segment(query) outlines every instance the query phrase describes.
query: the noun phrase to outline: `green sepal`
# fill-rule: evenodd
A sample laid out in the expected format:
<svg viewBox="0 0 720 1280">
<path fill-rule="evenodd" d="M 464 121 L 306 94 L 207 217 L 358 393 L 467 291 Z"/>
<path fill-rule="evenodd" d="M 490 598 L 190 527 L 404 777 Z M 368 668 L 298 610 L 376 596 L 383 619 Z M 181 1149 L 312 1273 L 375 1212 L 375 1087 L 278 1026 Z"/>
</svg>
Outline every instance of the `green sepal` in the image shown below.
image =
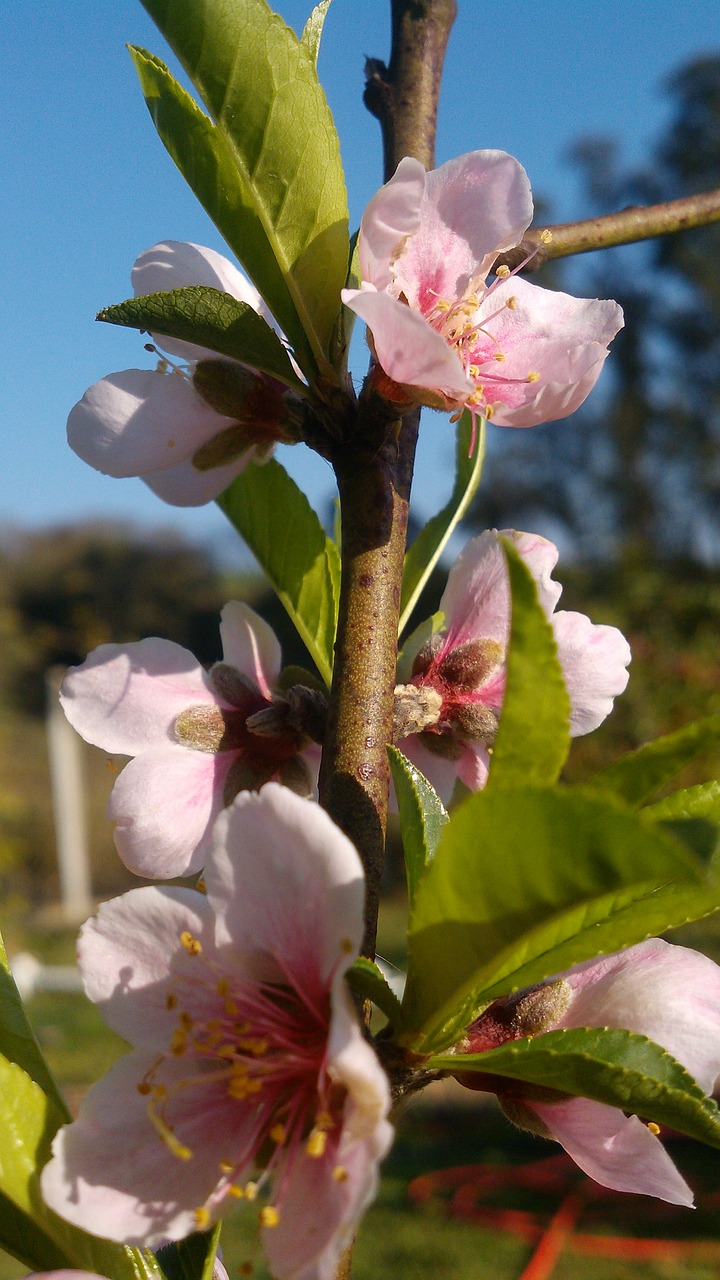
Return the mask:
<svg viewBox="0 0 720 1280">
<path fill-rule="evenodd" d="M 488 788 L 459 805 L 444 828 L 434 859 L 428 864 L 415 893 L 409 925 L 409 972 L 403 1007 L 403 1041 L 415 1050 L 429 1052 L 454 1042 L 484 1003 L 520 987 L 530 986 L 600 953 L 611 953 L 707 913 L 720 904 L 719 880 L 662 828 L 644 821 L 634 812 L 609 804 L 593 793 L 578 790 Z"/>
<path fill-rule="evenodd" d="M 258 560 L 316 664 L 322 678 L 329 687 L 331 679 L 340 581 L 340 557 L 336 546 L 327 536 L 305 495 L 278 462 L 271 460 L 262 465 L 250 465 L 216 501 Z"/>
<path fill-rule="evenodd" d="M 569 719 L 570 702 L 558 656 L 553 630 L 538 599 L 536 584 L 529 569 L 509 538 L 503 537 L 501 541 L 506 558 L 512 602 L 510 639 L 506 663 L 507 667 L 506 686 L 497 736 L 492 749 L 488 786 L 547 785 L 556 781 L 567 758 L 570 745 Z"/>
<path fill-rule="evenodd" d="M 306 395 L 307 389 L 295 373 L 288 354 L 279 337 L 266 321 L 250 306 L 221 291 L 205 286 L 190 286 L 130 299 L 101 310 L 96 318 L 100 321 L 150 332 L 195 344 L 264 372 Z"/>
<path fill-rule="evenodd" d="M 524 1081 L 537 1086 L 551 1088 L 573 1096 L 582 1096 L 641 1116 L 650 1121 L 669 1126 L 715 1147 L 720 1147 L 720 1111 L 685 1068 L 666 1050 L 644 1036 L 623 1029 L 582 1028 L 554 1031 L 507 1043 L 499 1048 L 478 1054 L 437 1055 L 426 1063 L 428 1069 L 475 1071 Z"/>
<path fill-rule="evenodd" d="M 339 309 L 348 257 L 347 200 L 336 129 L 307 47 L 264 0 L 196 0 L 142 0 L 146 8 L 179 59 L 207 107 L 234 168 L 232 235 L 229 241 L 299 355 L 309 351 L 318 368 L 326 371 L 329 343 Z M 216 185 L 207 193 L 195 187 L 191 164 L 181 169 L 200 198 L 214 218 L 218 197 Z M 217 155 L 206 138 L 200 138 L 206 164 Z M 170 140 L 182 149 L 184 141 L 173 135 Z"/>
<path fill-rule="evenodd" d="M 604 792 L 610 792 L 630 804 L 639 806 L 647 802 L 664 786 L 672 781 L 688 763 L 704 753 L 720 745 L 720 713 L 715 713 L 646 744 L 621 758 L 592 779 L 592 786 Z"/>
<path fill-rule="evenodd" d="M 469 412 L 465 410 L 459 423 L 456 439 L 456 455 L 454 487 L 450 498 L 442 510 L 429 520 L 408 549 L 405 559 L 402 588 L 399 634 L 405 629 L 421 593 L 456 527 L 465 514 L 477 490 L 481 477 L 485 453 L 486 424 L 484 419 L 480 419 L 472 456 L 470 454 L 470 444 L 472 437 L 472 424 Z"/>
<path fill-rule="evenodd" d="M 435 790 L 421 772 L 396 747 L 388 746 L 388 754 L 397 801 L 404 852 L 408 896 L 411 903 L 422 873 L 435 854 L 442 830 L 448 819 L 448 814 Z"/>
<path fill-rule="evenodd" d="M 347 979 L 352 993 L 362 1000 L 369 1000 L 384 1013 L 392 1025 L 396 1025 L 400 1018 L 400 1002 L 378 965 L 366 957 L 359 957 L 347 972 Z"/>
</svg>

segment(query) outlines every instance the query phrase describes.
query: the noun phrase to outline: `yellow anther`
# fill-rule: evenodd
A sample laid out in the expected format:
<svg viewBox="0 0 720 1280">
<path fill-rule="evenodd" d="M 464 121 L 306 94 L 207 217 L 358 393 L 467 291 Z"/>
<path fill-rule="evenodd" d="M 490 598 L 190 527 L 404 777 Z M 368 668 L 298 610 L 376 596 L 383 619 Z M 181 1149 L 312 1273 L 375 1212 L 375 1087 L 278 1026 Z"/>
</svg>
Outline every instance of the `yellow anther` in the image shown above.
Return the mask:
<svg viewBox="0 0 720 1280">
<path fill-rule="evenodd" d="M 226 1194 L 234 1198 L 241 1199 L 245 1197 L 245 1193 L 242 1188 L 235 1184 L 230 1184 L 225 1188 Z"/>
<path fill-rule="evenodd" d="M 349 954 L 353 952 L 355 948 L 352 941 L 348 938 L 343 938 L 340 942 L 340 947 L 341 951 L 345 954 Z"/>
<path fill-rule="evenodd" d="M 233 1163 L 224 1160 L 219 1162 L 219 1169 L 224 1175 L 228 1175 L 232 1173 L 234 1169 Z"/>
<path fill-rule="evenodd" d="M 153 1095 L 156 1099 L 163 1100 L 167 1099 L 167 1087 L 162 1084 L 154 1084 L 151 1089 Z"/>
<path fill-rule="evenodd" d="M 238 1041 L 238 1048 L 248 1052 L 255 1056 L 262 1056 L 267 1053 L 268 1047 L 268 1039 L 259 1037 L 244 1037 Z"/>
<path fill-rule="evenodd" d="M 532 383 L 539 381 L 541 377 L 540 373 L 536 371 L 530 371 L 527 376 L 527 382 Z"/>
<path fill-rule="evenodd" d="M 189 955 L 199 955 L 202 951 L 202 945 L 200 941 L 191 934 L 189 930 L 184 930 L 180 936 L 181 944 Z"/>
<path fill-rule="evenodd" d="M 244 1191 L 245 1197 L 251 1202 L 256 1199 L 258 1191 L 257 1183 L 250 1181 L 245 1184 Z"/>
<path fill-rule="evenodd" d="M 209 1211 L 204 1207 L 199 1207 L 194 1210 L 193 1215 L 197 1229 L 200 1230 L 205 1230 L 209 1225 L 211 1220 Z"/>
<path fill-rule="evenodd" d="M 540 235 L 540 239 L 542 243 L 547 244 L 551 242 L 553 238 L 553 232 L 549 229 L 544 229 Z"/>
<path fill-rule="evenodd" d="M 177 1005 L 177 997 L 175 993 L 169 992 L 166 997 L 166 1009 L 170 1011 L 174 1009 Z"/>
<path fill-rule="evenodd" d="M 315 1129 L 331 1130 L 335 1125 L 335 1121 L 331 1113 L 325 1109 L 316 1113 Z"/>
<path fill-rule="evenodd" d="M 326 1131 L 322 1129 L 314 1128 L 309 1135 L 306 1142 L 305 1147 L 308 1156 L 312 1158 L 319 1158 L 323 1156 L 326 1148 L 327 1140 L 327 1135 Z"/>
<path fill-rule="evenodd" d="M 280 1215 L 278 1209 L 274 1206 L 267 1205 L 260 1210 L 259 1217 L 260 1224 L 264 1227 L 269 1228 L 277 1227 L 280 1219 Z"/>
<path fill-rule="evenodd" d="M 229 984 L 227 978 L 220 978 L 216 985 L 216 991 L 219 996 L 224 997 L 228 995 L 229 989 Z"/>
<path fill-rule="evenodd" d="M 343 1165 L 338 1165 L 334 1167 L 332 1175 L 334 1180 L 340 1183 L 345 1182 L 348 1178 L 349 1175 L 347 1170 Z"/>
<path fill-rule="evenodd" d="M 269 1136 L 273 1142 L 280 1145 L 286 1141 L 286 1127 L 281 1123 L 277 1123 L 269 1130 Z"/>
<path fill-rule="evenodd" d="M 142 1095 L 146 1095 L 150 1094 L 152 1086 L 146 1081 L 141 1081 L 136 1087 L 138 1092 Z"/>
<path fill-rule="evenodd" d="M 495 275 L 500 279 L 505 279 L 509 277 L 511 273 L 509 268 L 506 264 L 502 264 L 496 268 Z"/>
<path fill-rule="evenodd" d="M 194 1020 L 191 1014 L 186 1011 L 182 1011 L 179 1016 L 179 1020 L 180 1026 L 186 1030 L 191 1030 L 194 1025 Z"/>
<path fill-rule="evenodd" d="M 228 1016 L 233 1017 L 238 1014 L 238 1006 L 231 998 L 227 998 L 224 1005 L 225 1011 Z"/>
<path fill-rule="evenodd" d="M 484 415 L 487 421 L 492 419 L 494 412 L 493 406 L 489 404 L 485 407 Z"/>
<path fill-rule="evenodd" d="M 208 893 L 207 892 L 207 888 L 205 880 L 201 876 L 197 881 L 195 886 L 198 891 L 204 894 Z"/>
<path fill-rule="evenodd" d="M 449 311 L 452 305 L 450 301 L 444 299 L 438 298 L 435 303 L 435 309 L 443 313 L 445 313 Z"/>
<path fill-rule="evenodd" d="M 657 1136 L 660 1132 L 660 1127 L 654 1122 L 649 1122 L 647 1125 L 648 1130 L 654 1135 Z"/>
<path fill-rule="evenodd" d="M 506 300 L 506 307 L 511 310 L 515 310 L 517 306 L 517 297 L 513 295 Z"/>
<path fill-rule="evenodd" d="M 170 1052 L 175 1056 L 181 1056 L 187 1051 L 187 1032 L 183 1029 L 178 1027 L 173 1034 L 170 1046 Z"/>
<path fill-rule="evenodd" d="M 503 362 L 506 358 L 505 354 L 499 351 L 493 354 L 493 359 L 498 362 Z"/>
</svg>

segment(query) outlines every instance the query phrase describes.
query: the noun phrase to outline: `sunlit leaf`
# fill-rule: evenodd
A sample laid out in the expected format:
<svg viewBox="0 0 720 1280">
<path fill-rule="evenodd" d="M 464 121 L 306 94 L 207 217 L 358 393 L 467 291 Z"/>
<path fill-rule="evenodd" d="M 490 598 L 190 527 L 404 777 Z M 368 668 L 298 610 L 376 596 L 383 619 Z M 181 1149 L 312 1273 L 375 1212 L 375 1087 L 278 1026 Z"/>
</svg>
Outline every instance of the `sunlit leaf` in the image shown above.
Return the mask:
<svg viewBox="0 0 720 1280">
<path fill-rule="evenodd" d="M 218 499 L 218 503 L 257 559 L 291 618 L 327 685 L 331 678 L 339 593 L 340 563 L 337 548 L 326 535 L 306 497 L 278 462 L 272 460 L 261 466 L 250 465 Z"/>
<path fill-rule="evenodd" d="M 507 662 L 507 680 L 498 733 L 493 747 L 488 787 L 555 783 L 566 760 L 570 744 L 569 723 L 570 703 L 563 677 L 552 627 L 540 605 L 534 580 L 526 564 L 508 538 L 502 538 L 509 573 L 512 601 L 511 633 Z"/>
<path fill-rule="evenodd" d="M 687 764 L 704 753 L 720 745 L 720 712 L 687 725 L 676 731 L 646 744 L 623 757 L 592 779 L 592 786 L 614 794 L 631 804 L 640 805 L 646 802 L 664 786 L 673 780 Z"/>
<path fill-rule="evenodd" d="M 695 1080 L 673 1056 L 646 1037 L 622 1029 L 584 1028 L 548 1032 L 532 1038 L 517 1040 L 482 1054 L 437 1056 L 429 1061 L 428 1067 L 456 1071 L 474 1070 L 525 1081 L 598 1101 L 671 1127 L 716 1147 L 720 1146 L 720 1112 L 716 1103 L 706 1096 Z"/>
<path fill-rule="evenodd" d="M 98 313 L 97 320 L 151 332 L 193 343 L 261 370 L 297 389 L 306 390 L 293 368 L 288 353 L 276 333 L 252 307 L 223 292 L 203 286 L 190 286 L 183 288 L 129 299 L 119 304 L 105 308 Z"/>
<path fill-rule="evenodd" d="M 67 1109 L 25 1014 L 24 1006 L 11 972 L 2 938 L 0 936 L 0 1053 L 11 1062 L 17 1063 L 45 1092 L 63 1119 L 70 1119 Z"/>
<path fill-rule="evenodd" d="M 306 22 L 301 35 L 301 42 L 315 65 L 317 62 L 324 24 L 331 0 L 320 0 L 311 13 Z"/>
<path fill-rule="evenodd" d="M 443 827 L 448 820 L 448 814 L 434 789 L 424 776 L 397 748 L 390 746 L 388 752 L 397 801 L 404 852 L 408 894 L 411 902 L 420 878 L 426 866 L 434 856 Z"/>
<path fill-rule="evenodd" d="M 470 415 L 466 410 L 459 424 L 456 439 L 456 467 L 453 491 L 449 500 L 442 510 L 427 522 L 408 550 L 404 566 L 399 634 L 404 630 L 421 593 L 455 529 L 465 514 L 477 490 L 481 476 L 485 452 L 486 420 L 481 419 L 472 455 L 470 457 L 470 442 L 473 434 Z"/>
<path fill-rule="evenodd" d="M 49 1256 L 62 1266 L 77 1268 L 119 1280 L 161 1280 L 161 1272 L 152 1254 L 91 1236 L 65 1222 L 45 1206 L 40 1190 L 39 1173 L 49 1157 L 52 1138 L 64 1119 L 64 1115 L 18 1065 L 0 1056 L 0 1194 L 13 1208 L 4 1217 L 0 1211 L 0 1223 L 4 1223 L 7 1232 L 0 1242 L 36 1270 L 45 1266 Z M 18 1252 L 16 1235 L 22 1222 L 21 1214 L 29 1221 L 26 1239 L 19 1241 L 24 1252 Z"/>
<path fill-rule="evenodd" d="M 635 814 L 577 790 L 496 788 L 475 794 L 457 808 L 443 830 L 435 857 L 428 865 L 417 888 L 410 917 L 408 982 L 403 1006 L 404 1040 L 436 1048 L 451 1042 L 485 1002 L 517 988 L 531 985 L 584 960 L 620 949 L 704 914 L 720 905 L 720 886 L 711 867 L 708 871 L 662 828 L 644 821 Z"/>
<path fill-rule="evenodd" d="M 304 339 L 321 371 L 326 363 L 348 261 L 347 203 L 336 130 L 311 57 L 297 36 L 263 0 L 194 0 L 144 0 L 145 6 L 191 78 L 216 125 L 236 170 L 232 246 L 296 349 Z M 187 153 L 173 117 L 169 148 Z M 191 184 L 213 217 L 218 195 L 211 188 L 208 201 L 191 180 Z M 200 145 L 215 159 L 217 152 L 205 135 Z M 191 153 L 180 168 L 192 170 L 197 158 Z"/>
<path fill-rule="evenodd" d="M 347 977 L 351 990 L 359 999 L 372 1001 L 387 1017 L 393 1025 L 398 1021 L 400 1012 L 400 1001 L 393 991 L 381 969 L 376 963 L 365 957 L 359 957 L 348 972 Z"/>
</svg>

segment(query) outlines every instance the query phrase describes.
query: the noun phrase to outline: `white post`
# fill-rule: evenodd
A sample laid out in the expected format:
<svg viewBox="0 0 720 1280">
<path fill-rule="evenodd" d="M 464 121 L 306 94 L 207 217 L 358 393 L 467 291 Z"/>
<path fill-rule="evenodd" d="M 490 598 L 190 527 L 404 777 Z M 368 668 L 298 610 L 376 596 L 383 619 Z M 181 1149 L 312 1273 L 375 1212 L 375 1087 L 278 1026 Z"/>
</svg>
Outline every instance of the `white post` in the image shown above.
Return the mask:
<svg viewBox="0 0 720 1280">
<path fill-rule="evenodd" d="M 48 704 L 47 713 L 47 735 L 52 798 L 62 913 L 66 922 L 74 924 L 88 916 L 93 909 L 85 812 L 80 739 L 65 717 L 59 702 L 58 693 L 64 670 L 54 666 L 46 674 Z"/>
</svg>

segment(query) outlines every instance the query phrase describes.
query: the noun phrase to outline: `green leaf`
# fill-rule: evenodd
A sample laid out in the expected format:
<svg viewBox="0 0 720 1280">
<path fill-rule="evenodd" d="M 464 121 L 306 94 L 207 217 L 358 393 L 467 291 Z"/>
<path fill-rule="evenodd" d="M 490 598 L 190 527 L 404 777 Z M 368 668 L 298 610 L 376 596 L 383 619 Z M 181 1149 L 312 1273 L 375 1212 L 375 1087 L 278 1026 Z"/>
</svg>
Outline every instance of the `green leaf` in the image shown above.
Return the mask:
<svg viewBox="0 0 720 1280">
<path fill-rule="evenodd" d="M 390 746 L 388 752 L 393 781 L 397 799 L 404 852 L 408 893 L 411 903 L 420 878 L 426 866 L 434 856 L 443 827 L 448 820 L 448 814 L 434 789 L 424 776 L 397 748 Z"/>
<path fill-rule="evenodd" d="M 626 755 L 591 780 L 593 788 L 612 793 L 633 805 L 641 805 L 650 799 L 662 787 L 670 782 L 684 767 L 698 756 L 720 745 L 720 712 L 687 725 L 676 731 L 653 741 Z"/>
<path fill-rule="evenodd" d="M 305 338 L 320 369 L 325 366 L 348 261 L 347 199 L 335 127 L 311 57 L 291 29 L 261 0 L 194 0 L 142 0 L 145 6 L 189 75 L 213 118 L 236 172 L 233 238 L 230 242 L 294 346 Z M 210 203 L 215 206 L 216 192 L 210 189 Z"/>
<path fill-rule="evenodd" d="M 489 786 L 543 785 L 555 782 L 566 760 L 570 744 L 569 724 L 570 702 L 559 661 L 552 627 L 539 603 L 535 582 L 527 566 L 509 539 L 503 538 L 512 598 L 511 634 L 507 662 L 506 688 L 497 736 L 494 744 L 488 782 Z"/>
<path fill-rule="evenodd" d="M 305 393 L 307 389 L 295 373 L 286 350 L 277 334 L 252 307 L 219 290 L 202 286 L 188 287 L 129 299 L 119 304 L 105 308 L 97 314 L 98 320 L 191 342 L 256 368 Z"/>
<path fill-rule="evenodd" d="M 720 823 L 720 780 L 711 781 L 678 791 L 651 805 L 644 807 L 641 811 L 642 818 L 650 821 L 665 821 L 704 818 L 716 823 Z"/>
<path fill-rule="evenodd" d="M 36 1269 L 45 1265 L 49 1256 L 62 1266 L 74 1267 L 118 1280 L 161 1280 L 161 1272 L 151 1254 L 91 1236 L 63 1221 L 45 1205 L 40 1190 L 39 1173 L 49 1157 L 51 1140 L 65 1118 L 36 1083 L 16 1064 L 0 1056 L 0 1194 L 0 1211 L 9 1202 L 11 1210 L 0 1217 L 5 1232 L 0 1243 Z M 18 1238 L 23 1216 L 29 1221 L 26 1236 Z"/>
<path fill-rule="evenodd" d="M 410 917 L 408 981 L 403 1006 L 403 1040 L 414 1047 L 438 1047 L 453 1042 L 484 1003 L 517 988 L 531 985 L 603 952 L 610 953 L 709 912 L 720 903 L 720 888 L 683 846 L 657 826 L 642 821 L 638 815 L 578 790 L 495 788 L 474 794 L 454 812 L 442 832 L 437 852 L 418 885 Z"/>
<path fill-rule="evenodd" d="M 352 992 L 362 1000 L 370 1000 L 386 1015 L 390 1023 L 394 1025 L 400 1020 L 400 1002 L 378 965 L 367 957 L 359 957 L 348 972 L 347 977 Z"/>
<path fill-rule="evenodd" d="M 66 1256 L 58 1247 L 27 1215 L 23 1213 L 5 1196 L 0 1193 L 0 1247 L 32 1270 L 41 1271 L 61 1269 L 67 1267 L 68 1261 Z M 1 1150 L 4 1143 L 0 1143 Z"/>
<path fill-rule="evenodd" d="M 216 501 L 256 557 L 306 645 L 324 681 L 330 685 L 339 593 L 340 561 L 336 546 L 326 535 L 306 497 L 278 462 L 271 460 L 264 465 L 250 465 Z"/>
<path fill-rule="evenodd" d="M 486 423 L 481 419 L 472 456 L 469 456 L 472 427 L 469 411 L 465 411 L 459 424 L 456 440 L 456 467 L 453 491 L 447 505 L 427 522 L 406 553 L 402 587 L 399 635 L 404 631 L 421 593 L 456 527 L 465 514 L 479 484 L 485 455 Z"/>
<path fill-rule="evenodd" d="M 10 969 L 3 941 L 0 936 L 0 1053 L 11 1062 L 17 1063 L 48 1096 L 63 1120 L 69 1120 L 69 1113 L 40 1048 L 25 1013 L 24 1006 Z"/>
<path fill-rule="evenodd" d="M 158 1252 L 158 1261 L 167 1280 L 212 1280 L 214 1264 L 218 1248 L 222 1224 L 220 1221 L 212 1230 L 205 1232 L 196 1232 L 185 1239 L 163 1247 Z"/>
<path fill-rule="evenodd" d="M 653 1122 L 667 1125 L 715 1147 L 720 1146 L 720 1110 L 679 1062 L 665 1050 L 644 1036 L 624 1030 L 603 1028 L 591 1029 L 584 1028 L 550 1032 L 510 1043 L 485 1053 L 469 1055 L 442 1055 L 429 1060 L 427 1067 L 453 1071 L 469 1069 L 525 1081 L 598 1101 L 639 1115 Z"/>
<path fill-rule="evenodd" d="M 315 6 L 306 22 L 302 32 L 301 41 L 314 65 L 317 63 L 322 33 L 327 12 L 330 6 L 331 0 L 320 0 L 320 2 Z"/>
</svg>

